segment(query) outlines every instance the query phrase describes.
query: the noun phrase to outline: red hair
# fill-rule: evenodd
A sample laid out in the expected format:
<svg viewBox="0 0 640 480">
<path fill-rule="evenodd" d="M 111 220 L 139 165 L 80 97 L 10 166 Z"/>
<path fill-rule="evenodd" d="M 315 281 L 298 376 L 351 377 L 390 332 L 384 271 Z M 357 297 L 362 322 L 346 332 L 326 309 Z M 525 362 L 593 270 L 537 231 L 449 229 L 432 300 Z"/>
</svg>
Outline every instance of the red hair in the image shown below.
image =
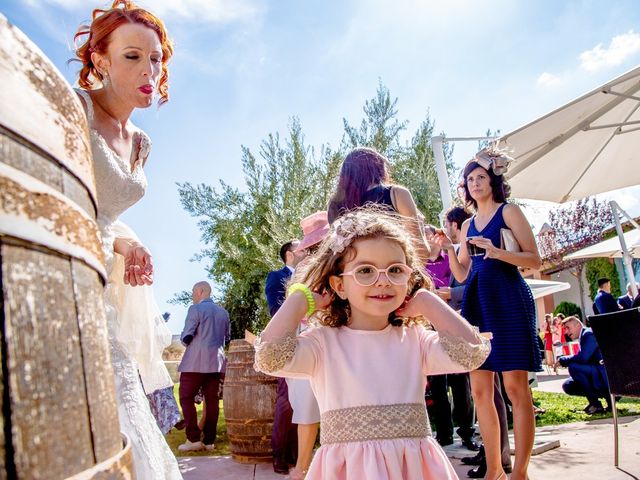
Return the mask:
<svg viewBox="0 0 640 480">
<path fill-rule="evenodd" d="M 162 50 L 162 70 L 157 88 L 160 95 L 159 104 L 163 104 L 169 100 L 168 87 L 168 71 L 167 64 L 173 53 L 173 45 L 168 36 L 166 28 L 162 20 L 146 10 L 138 7 L 131 0 L 115 0 L 110 10 L 95 9 L 92 14 L 92 20 L 91 25 L 82 25 L 74 37 L 74 41 L 87 34 L 89 38 L 76 50 L 77 60 L 83 64 L 79 74 L 79 85 L 85 89 L 93 89 L 94 82 L 90 77 L 103 81 L 103 77 L 91 60 L 91 53 L 106 54 L 111 33 L 123 24 L 132 23 L 141 24 L 155 31 L 159 38 Z"/>
</svg>

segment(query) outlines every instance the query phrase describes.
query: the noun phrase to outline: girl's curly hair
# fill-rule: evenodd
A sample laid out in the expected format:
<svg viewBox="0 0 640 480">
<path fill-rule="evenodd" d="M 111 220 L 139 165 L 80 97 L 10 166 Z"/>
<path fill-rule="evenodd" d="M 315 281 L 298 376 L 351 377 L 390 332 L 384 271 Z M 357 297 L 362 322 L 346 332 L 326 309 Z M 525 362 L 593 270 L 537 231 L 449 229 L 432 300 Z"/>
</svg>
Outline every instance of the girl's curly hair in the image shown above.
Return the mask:
<svg viewBox="0 0 640 480">
<path fill-rule="evenodd" d="M 356 251 L 353 245 L 357 240 L 381 237 L 394 241 L 403 249 L 406 259 L 406 264 L 413 269 L 409 282 L 409 296 L 421 288 L 433 289 L 433 283 L 425 273 L 424 266 L 419 263 L 411 234 L 407 230 L 400 216 L 374 205 L 370 205 L 348 212 L 333 223 L 329 232 L 316 252 L 299 265 L 291 280 L 292 283 L 305 283 L 313 291 L 321 293 L 331 292 L 331 302 L 327 310 L 318 312 L 315 319 L 322 325 L 336 327 L 347 325 L 350 317 L 350 308 L 348 300 L 338 297 L 330 286 L 329 277 L 340 275 L 344 270 L 344 266 L 355 257 Z M 402 325 L 406 321 L 393 312 L 389 316 L 389 322 L 396 327 Z"/>
</svg>

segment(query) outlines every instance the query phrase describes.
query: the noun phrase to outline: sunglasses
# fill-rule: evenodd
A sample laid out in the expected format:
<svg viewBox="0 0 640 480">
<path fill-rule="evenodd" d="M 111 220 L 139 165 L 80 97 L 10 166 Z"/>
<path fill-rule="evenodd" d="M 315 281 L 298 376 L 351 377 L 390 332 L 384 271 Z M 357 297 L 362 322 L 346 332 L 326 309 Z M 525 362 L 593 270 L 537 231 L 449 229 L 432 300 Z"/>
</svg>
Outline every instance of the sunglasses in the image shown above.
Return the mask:
<svg viewBox="0 0 640 480">
<path fill-rule="evenodd" d="M 340 276 L 353 276 L 357 284 L 365 287 L 374 285 L 378 280 L 381 273 L 385 273 L 386 277 L 392 284 L 399 285 L 403 285 L 407 283 L 413 271 L 411 268 L 404 264 L 400 263 L 389 265 L 386 269 L 379 269 L 372 265 L 364 264 L 357 267 L 350 271 L 340 274 Z"/>
</svg>

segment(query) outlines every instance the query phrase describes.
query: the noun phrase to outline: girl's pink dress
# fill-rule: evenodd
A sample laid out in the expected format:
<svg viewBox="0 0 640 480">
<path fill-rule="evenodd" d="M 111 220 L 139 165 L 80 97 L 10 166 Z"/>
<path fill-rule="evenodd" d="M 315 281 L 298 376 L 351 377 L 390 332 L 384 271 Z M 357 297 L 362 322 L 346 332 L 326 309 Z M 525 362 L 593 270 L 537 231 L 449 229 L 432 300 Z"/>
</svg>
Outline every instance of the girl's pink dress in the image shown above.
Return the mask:
<svg viewBox="0 0 640 480">
<path fill-rule="evenodd" d="M 490 351 L 489 341 L 479 337 L 477 346 L 452 337 L 443 336 L 420 325 L 397 327 L 389 325 L 381 331 L 354 330 L 347 327 L 319 327 L 308 330 L 296 337 L 292 335 L 273 342 L 256 342 L 256 369 L 272 375 L 297 378 L 309 378 L 321 412 L 321 446 L 316 453 L 306 479 L 354 480 L 371 479 L 379 480 L 422 479 L 445 480 L 458 478 L 443 450 L 432 437 L 424 401 L 426 375 L 465 372 L 476 368 L 483 363 Z"/>
</svg>

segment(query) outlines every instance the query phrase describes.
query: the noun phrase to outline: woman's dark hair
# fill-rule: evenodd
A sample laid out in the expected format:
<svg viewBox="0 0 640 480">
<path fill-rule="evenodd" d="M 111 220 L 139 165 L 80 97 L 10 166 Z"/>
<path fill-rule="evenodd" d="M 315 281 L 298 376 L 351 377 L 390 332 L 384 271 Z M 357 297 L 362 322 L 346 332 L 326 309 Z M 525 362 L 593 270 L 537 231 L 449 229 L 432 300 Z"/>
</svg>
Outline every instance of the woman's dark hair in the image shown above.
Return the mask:
<svg viewBox="0 0 640 480">
<path fill-rule="evenodd" d="M 331 224 L 337 217 L 354 208 L 362 206 L 364 196 L 371 185 L 377 185 L 390 182 L 390 177 L 388 172 L 389 162 L 386 157 L 372 148 L 359 147 L 352 150 L 345 158 L 341 170 L 337 187 L 329 202 L 328 209 L 328 219 Z"/>
<path fill-rule="evenodd" d="M 478 167 L 483 169 L 488 172 L 490 179 L 490 183 L 492 190 L 493 200 L 498 203 L 505 203 L 510 194 L 511 189 L 503 175 L 495 175 L 492 169 L 487 170 L 474 160 L 468 162 L 463 171 L 463 179 L 460 185 L 460 187 L 464 189 L 464 199 L 466 207 L 472 207 L 477 210 L 477 203 L 471 196 L 467 184 L 467 178 L 470 173 Z"/>
</svg>

